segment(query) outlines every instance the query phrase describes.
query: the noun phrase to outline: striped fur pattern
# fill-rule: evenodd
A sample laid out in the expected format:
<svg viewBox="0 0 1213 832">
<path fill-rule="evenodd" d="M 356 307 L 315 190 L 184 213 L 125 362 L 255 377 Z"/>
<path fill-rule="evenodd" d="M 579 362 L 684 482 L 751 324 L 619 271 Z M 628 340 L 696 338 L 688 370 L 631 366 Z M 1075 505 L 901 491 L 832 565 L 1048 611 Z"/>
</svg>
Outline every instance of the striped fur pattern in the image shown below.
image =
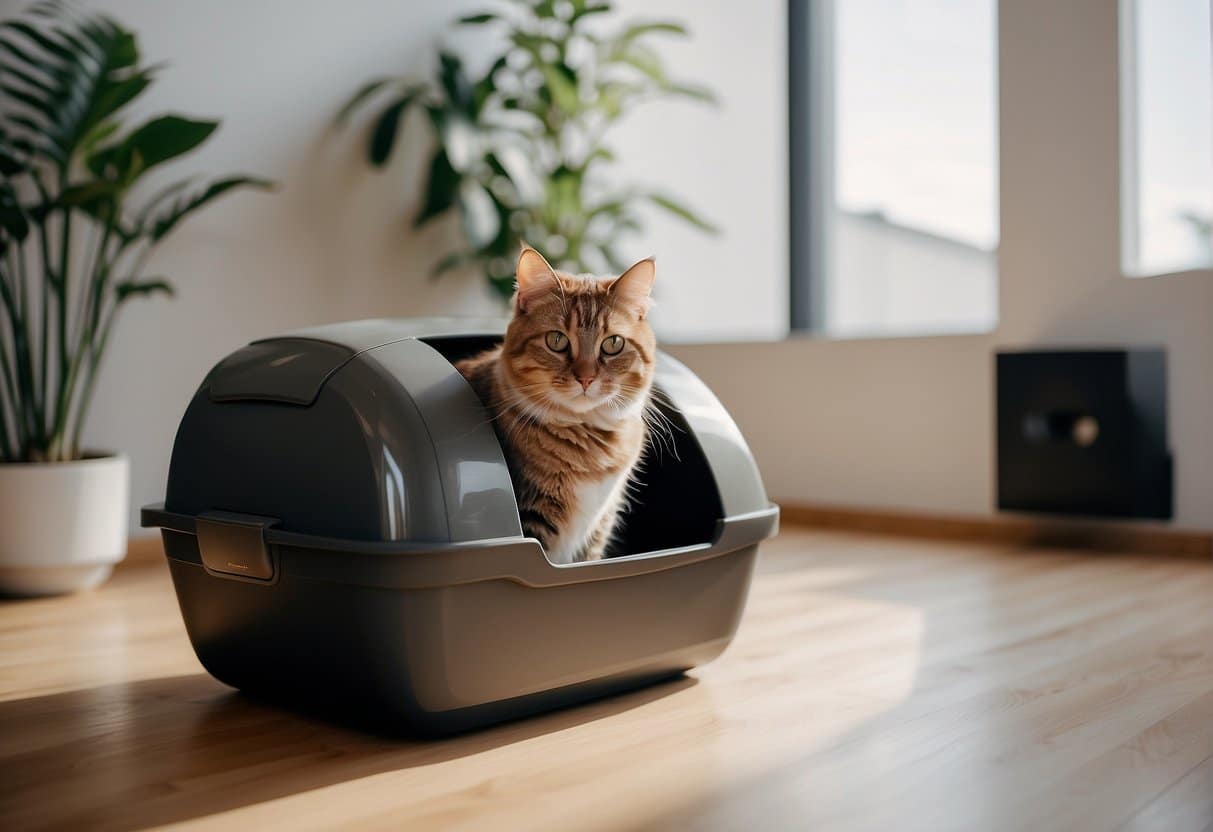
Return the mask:
<svg viewBox="0 0 1213 832">
<path fill-rule="evenodd" d="M 518 289 L 514 302 L 514 313 L 502 345 L 457 364 L 491 413 L 512 475 L 524 533 L 540 540 L 553 563 L 569 563 L 602 558 L 626 501 L 628 483 L 641 459 L 646 439 L 646 418 L 656 358 L 656 339 L 646 319 L 654 270 L 653 260 L 643 260 L 618 277 L 577 276 L 553 270 L 537 252 L 525 246 L 518 263 Z"/>
</svg>

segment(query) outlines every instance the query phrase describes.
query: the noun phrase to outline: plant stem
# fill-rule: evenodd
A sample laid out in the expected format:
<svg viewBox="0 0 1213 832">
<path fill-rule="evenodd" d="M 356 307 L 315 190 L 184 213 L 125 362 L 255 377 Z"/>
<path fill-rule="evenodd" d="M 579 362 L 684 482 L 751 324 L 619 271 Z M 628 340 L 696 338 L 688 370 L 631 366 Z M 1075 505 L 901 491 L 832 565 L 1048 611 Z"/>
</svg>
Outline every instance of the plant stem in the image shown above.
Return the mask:
<svg viewBox="0 0 1213 832">
<path fill-rule="evenodd" d="M 77 407 L 70 448 L 73 454 L 78 454 L 83 427 L 87 419 L 102 359 L 118 312 L 119 304 L 115 303 L 110 309 L 101 326 L 99 338 L 95 339 L 94 347 L 91 351 L 85 386 Z"/>
<path fill-rule="evenodd" d="M 1 389 L 0 392 L 0 463 L 16 461 L 16 456 L 9 441 L 6 398 Z"/>
<path fill-rule="evenodd" d="M 113 263 L 106 261 L 106 252 L 115 228 L 115 220 L 117 209 L 116 205 L 111 208 L 110 216 L 106 223 L 96 254 L 92 269 L 88 272 L 90 276 L 89 287 L 91 291 L 91 305 L 85 307 L 84 312 L 88 315 L 90 340 L 97 332 L 104 298 L 104 292 Z M 77 348 L 83 348 L 86 344 L 80 343 Z"/>
<path fill-rule="evenodd" d="M 95 255 L 80 314 L 82 322 L 81 333 L 73 351 L 70 365 L 67 371 L 68 384 L 64 387 L 57 411 L 54 433 L 54 441 L 57 458 L 74 458 L 83 420 L 83 412 L 87 407 L 87 400 L 91 398 L 95 374 L 98 329 L 106 282 L 112 264 L 106 261 L 106 252 L 115 227 L 117 205 L 111 207 L 111 211 Z M 90 367 L 86 373 L 85 388 L 77 411 L 71 446 L 68 445 L 68 430 L 72 414 L 72 398 L 87 356 Z"/>
<path fill-rule="evenodd" d="M 47 257 L 46 231 L 45 224 L 41 224 L 42 252 L 42 271 L 41 325 L 40 336 L 41 341 L 40 358 L 40 384 L 43 418 L 40 423 L 43 430 L 47 430 L 49 426 L 46 421 L 46 417 L 49 412 L 49 359 L 49 310 L 51 295 L 51 276 L 49 272 L 50 266 Z"/>
<path fill-rule="evenodd" d="M 12 402 L 14 409 L 13 429 L 17 431 L 17 437 L 11 442 L 9 438 L 10 410 L 9 402 L 15 395 L 8 366 L 8 359 L 7 350 L 2 349 L 7 344 L 0 330 L 0 382 L 0 431 L 0 460 L 7 461 L 13 461 L 17 458 L 14 449 L 14 443 L 20 441 L 20 426 L 15 417 L 15 401 Z M 7 270 L 0 268 L 0 281 L 7 286 L 8 278 Z"/>
<path fill-rule="evenodd" d="M 42 222 L 38 223 L 41 261 L 43 291 L 41 317 L 41 391 L 43 415 L 42 432 L 49 432 L 51 426 L 48 420 L 51 415 L 50 368 L 52 361 L 49 336 L 50 326 L 49 316 L 51 292 L 55 290 L 55 272 L 51 254 L 50 230 L 49 216 Z M 43 205 L 48 206 L 52 203 L 49 194 L 41 176 L 35 168 L 29 172 Z"/>
<path fill-rule="evenodd" d="M 7 396 L 2 385 L 0 387 L 0 462 L 7 462 L 16 461 L 16 455 L 13 450 L 14 446 L 9 437 L 9 425 Z"/>
<path fill-rule="evenodd" d="M 67 400 L 70 396 L 68 365 L 68 330 L 67 308 L 70 295 L 69 290 L 71 226 L 71 210 L 64 207 L 60 247 L 60 264 L 57 283 L 58 303 L 59 385 L 58 405 L 51 444 L 62 445 Z M 59 169 L 58 185 L 61 193 L 68 185 L 68 165 L 64 163 Z"/>
<path fill-rule="evenodd" d="M 8 314 L 13 342 L 13 351 L 14 365 L 11 369 L 4 362 L 5 380 L 9 387 L 17 413 L 18 433 L 24 433 L 27 448 L 35 434 L 32 422 L 32 405 L 28 391 L 33 382 L 29 377 L 28 354 L 27 345 L 17 307 L 16 300 L 7 281 L 0 281 L 0 297 Z"/>
</svg>

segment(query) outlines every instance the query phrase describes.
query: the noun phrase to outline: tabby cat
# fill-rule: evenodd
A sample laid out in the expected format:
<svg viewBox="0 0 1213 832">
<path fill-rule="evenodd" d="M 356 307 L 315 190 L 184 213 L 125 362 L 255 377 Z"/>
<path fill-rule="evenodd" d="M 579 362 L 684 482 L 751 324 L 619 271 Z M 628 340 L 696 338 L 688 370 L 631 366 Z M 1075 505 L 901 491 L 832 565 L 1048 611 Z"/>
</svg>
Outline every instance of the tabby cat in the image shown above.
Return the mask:
<svg viewBox="0 0 1213 832">
<path fill-rule="evenodd" d="M 551 561 L 562 564 L 602 558 L 625 502 L 629 480 L 641 459 L 646 440 L 646 419 L 656 359 L 656 339 L 646 318 L 655 271 L 653 258 L 642 260 L 617 277 L 568 274 L 554 270 L 538 252 L 524 244 L 517 266 L 517 286 L 511 319 L 502 345 L 456 364 L 491 413 L 513 479 L 523 532 L 541 541 Z"/>
</svg>

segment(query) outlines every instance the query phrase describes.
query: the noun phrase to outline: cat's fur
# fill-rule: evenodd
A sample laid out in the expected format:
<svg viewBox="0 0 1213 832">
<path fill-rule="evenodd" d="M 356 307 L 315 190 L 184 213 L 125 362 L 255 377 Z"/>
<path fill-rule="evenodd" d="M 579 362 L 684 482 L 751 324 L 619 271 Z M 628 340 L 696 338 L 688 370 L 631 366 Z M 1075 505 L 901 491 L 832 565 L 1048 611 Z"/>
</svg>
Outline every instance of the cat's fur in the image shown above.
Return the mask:
<svg viewBox="0 0 1213 832">
<path fill-rule="evenodd" d="M 456 365 L 491 412 L 512 475 L 524 533 L 540 540 L 553 563 L 568 563 L 602 558 L 626 498 L 626 487 L 642 455 L 646 439 L 645 411 L 648 406 L 656 358 L 656 339 L 646 318 L 655 270 L 652 259 L 642 260 L 615 279 L 556 272 L 538 252 L 524 245 L 518 264 L 513 316 L 502 345 Z M 614 334 L 624 337 L 623 349 L 615 356 L 603 351 L 604 342 Z M 554 350 L 547 342 L 551 332 L 562 332 L 568 340 L 565 350 Z"/>
</svg>

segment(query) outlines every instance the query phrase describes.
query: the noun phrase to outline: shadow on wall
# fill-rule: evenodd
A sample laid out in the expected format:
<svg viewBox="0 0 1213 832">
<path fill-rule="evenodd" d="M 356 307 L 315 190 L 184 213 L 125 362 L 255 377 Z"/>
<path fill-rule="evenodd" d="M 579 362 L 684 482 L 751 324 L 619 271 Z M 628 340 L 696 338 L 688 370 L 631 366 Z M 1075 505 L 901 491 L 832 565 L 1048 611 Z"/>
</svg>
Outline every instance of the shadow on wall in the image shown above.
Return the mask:
<svg viewBox="0 0 1213 832">
<path fill-rule="evenodd" d="M 134 830 L 211 815 L 388 772 L 417 776 L 400 784 L 424 790 L 428 779 L 446 775 L 421 770 L 433 764 L 479 754 L 617 714 L 697 685 L 689 676 L 629 694 L 439 742 L 413 740 L 369 732 L 367 724 L 339 726 L 302 714 L 267 707 L 203 674 L 145 680 L 0 703 L 0 734 L 5 740 L 0 757 L 0 815 L 16 829 L 37 825 L 47 828 Z"/>
</svg>

